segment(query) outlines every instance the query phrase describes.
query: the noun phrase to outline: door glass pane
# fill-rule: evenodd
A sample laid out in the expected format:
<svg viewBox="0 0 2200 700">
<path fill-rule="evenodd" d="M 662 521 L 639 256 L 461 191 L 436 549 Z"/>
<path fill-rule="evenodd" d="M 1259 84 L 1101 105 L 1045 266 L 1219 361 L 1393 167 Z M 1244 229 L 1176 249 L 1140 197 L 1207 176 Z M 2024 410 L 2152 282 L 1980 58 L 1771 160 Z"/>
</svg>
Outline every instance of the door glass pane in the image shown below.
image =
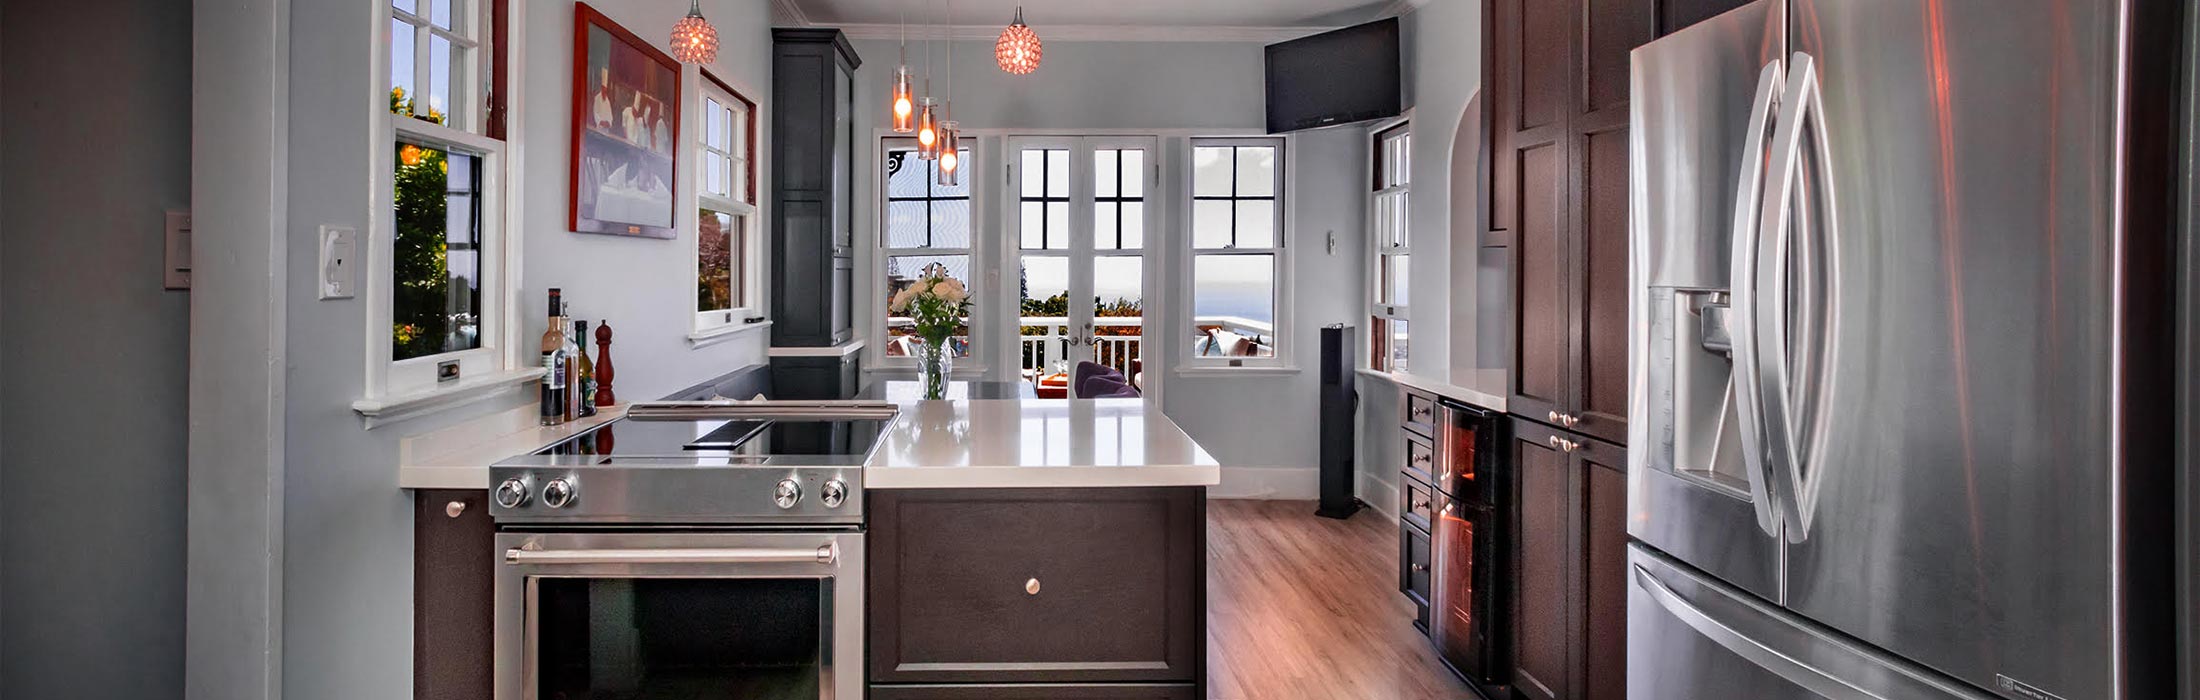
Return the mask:
<svg viewBox="0 0 2200 700">
<path fill-rule="evenodd" d="M 1232 209 L 1229 200 L 1195 200 L 1193 204 L 1193 246 L 1199 249 L 1219 249 L 1229 247 L 1233 242 L 1231 227 Z"/>
<path fill-rule="evenodd" d="M 1023 178 L 1021 196 L 1028 198 L 1040 198 L 1046 196 L 1046 171 L 1045 162 L 1046 151 L 1037 149 L 1023 150 L 1021 168 Z"/>
<path fill-rule="evenodd" d="M 395 228 L 392 297 L 392 358 L 400 360 L 480 348 L 480 158 L 400 142 L 396 147 L 393 203 Z"/>
<path fill-rule="evenodd" d="M 1120 173 L 1118 169 L 1119 151 L 1111 150 L 1097 150 L 1094 155 L 1095 164 L 1094 189 L 1095 196 L 1104 198 L 1117 197 L 1120 191 L 1119 180 Z"/>
<path fill-rule="evenodd" d="M 1232 149 L 1227 147 L 1196 147 L 1194 151 L 1194 197 L 1227 197 L 1232 195 Z"/>
<path fill-rule="evenodd" d="M 1266 197 L 1275 195 L 1275 149 L 1271 147 L 1242 147 L 1236 149 L 1237 171 L 1237 197 Z"/>
<path fill-rule="evenodd" d="M 1127 202 L 1122 205 L 1120 223 L 1122 231 L 1122 249 L 1143 249 L 1143 229 L 1145 213 L 1144 202 Z"/>
<path fill-rule="evenodd" d="M 1046 207 L 1046 249 L 1068 249 L 1070 240 L 1069 215 L 1069 204 L 1065 202 L 1049 202 Z"/>
<path fill-rule="evenodd" d="M 1134 255 L 1096 256 L 1093 261 L 1095 307 L 1093 361 L 1120 371 L 1127 377 L 1132 377 L 1140 367 L 1134 364 L 1141 356 L 1143 329 L 1143 257 Z"/>
<path fill-rule="evenodd" d="M 1115 202 L 1096 202 L 1094 209 L 1094 247 L 1098 249 L 1114 249 L 1120 247 L 1120 231 L 1119 226 L 1120 204 Z"/>
<path fill-rule="evenodd" d="M 1207 357 L 1268 357 L 1274 354 L 1274 256 L 1267 254 L 1252 255 L 1195 255 L 1193 278 L 1195 354 Z"/>
<path fill-rule="evenodd" d="M 979 294 L 970 275 L 970 255 L 940 255 L 936 256 L 896 256 L 887 258 L 881 307 L 887 309 L 887 331 L 889 337 L 885 354 L 896 357 L 915 356 L 922 341 L 915 337 L 911 320 L 891 307 L 895 295 L 908 288 L 936 265 L 948 277 L 962 282 L 973 297 Z M 967 314 L 963 323 L 952 335 L 949 341 L 957 356 L 969 356 L 971 348 Z"/>
<path fill-rule="evenodd" d="M 670 698 L 818 698 L 825 657 L 823 623 L 829 587 L 819 579 L 601 579 L 536 577 L 537 668 L 540 697 L 617 699 Z"/>
<path fill-rule="evenodd" d="M 1069 273 L 1069 258 L 1060 256 L 1027 255 L 1022 256 L 1019 282 L 1021 367 L 1030 376 L 1064 370 L 1059 364 L 1066 359 L 1066 348 L 1061 340 L 1067 333 Z"/>
<path fill-rule="evenodd" d="M 1144 184 L 1147 173 L 1145 163 L 1145 150 L 1122 150 L 1120 154 L 1120 165 L 1122 174 L 1121 185 L 1121 196 L 1127 198 L 1142 198 L 1144 194 Z"/>
<path fill-rule="evenodd" d="M 1276 248 L 1275 232 L 1275 204 L 1273 200 L 1238 200 L 1236 204 L 1236 246 L 1240 248 Z"/>
<path fill-rule="evenodd" d="M 1020 244 L 1022 248 L 1029 250 L 1045 249 L 1045 234 L 1044 203 L 1037 201 L 1027 201 L 1021 204 L 1020 229 Z"/>
<path fill-rule="evenodd" d="M 1045 195 L 1051 198 L 1066 198 L 1070 196 L 1069 182 L 1070 178 L 1070 159 L 1068 150 L 1047 151 L 1046 166 L 1046 180 Z"/>
</svg>

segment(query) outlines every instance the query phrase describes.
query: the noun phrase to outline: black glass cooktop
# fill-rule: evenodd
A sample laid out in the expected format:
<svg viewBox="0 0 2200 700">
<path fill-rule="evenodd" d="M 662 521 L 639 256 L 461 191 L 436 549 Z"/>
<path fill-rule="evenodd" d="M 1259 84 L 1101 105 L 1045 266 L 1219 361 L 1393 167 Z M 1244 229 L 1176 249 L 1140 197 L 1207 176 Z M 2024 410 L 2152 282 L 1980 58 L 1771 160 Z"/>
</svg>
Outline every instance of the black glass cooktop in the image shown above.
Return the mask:
<svg viewBox="0 0 2200 700">
<path fill-rule="evenodd" d="M 825 456 L 858 456 L 867 454 L 887 428 L 890 420 L 859 419 L 681 420 L 626 420 L 612 422 L 536 452 L 541 455 L 616 455 L 630 457 L 697 457 L 814 455 Z"/>
</svg>

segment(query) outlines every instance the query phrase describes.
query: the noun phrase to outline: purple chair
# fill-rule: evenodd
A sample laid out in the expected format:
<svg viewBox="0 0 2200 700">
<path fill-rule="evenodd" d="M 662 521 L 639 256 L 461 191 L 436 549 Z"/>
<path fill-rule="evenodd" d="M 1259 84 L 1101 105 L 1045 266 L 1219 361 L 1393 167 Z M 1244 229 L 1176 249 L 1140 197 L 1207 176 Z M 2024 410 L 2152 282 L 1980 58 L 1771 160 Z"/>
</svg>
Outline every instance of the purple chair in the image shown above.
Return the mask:
<svg viewBox="0 0 2200 700">
<path fill-rule="evenodd" d="M 1126 377 L 1117 369 L 1089 361 L 1082 361 L 1073 369 L 1071 386 L 1076 387 L 1076 398 L 1126 398 L 1141 396 L 1136 388 L 1130 386 Z"/>
</svg>

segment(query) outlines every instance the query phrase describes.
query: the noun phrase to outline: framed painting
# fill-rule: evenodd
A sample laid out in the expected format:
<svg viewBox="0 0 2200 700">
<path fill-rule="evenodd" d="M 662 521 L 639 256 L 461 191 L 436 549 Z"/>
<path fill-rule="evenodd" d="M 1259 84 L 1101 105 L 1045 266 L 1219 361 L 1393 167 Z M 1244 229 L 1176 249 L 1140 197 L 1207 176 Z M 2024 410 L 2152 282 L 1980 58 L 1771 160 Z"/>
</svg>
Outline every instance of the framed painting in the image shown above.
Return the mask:
<svg viewBox="0 0 2200 700">
<path fill-rule="evenodd" d="M 576 3 L 569 224 L 577 232 L 674 239 L 676 154 L 680 136 L 680 71 L 677 61 L 584 3 Z"/>
</svg>

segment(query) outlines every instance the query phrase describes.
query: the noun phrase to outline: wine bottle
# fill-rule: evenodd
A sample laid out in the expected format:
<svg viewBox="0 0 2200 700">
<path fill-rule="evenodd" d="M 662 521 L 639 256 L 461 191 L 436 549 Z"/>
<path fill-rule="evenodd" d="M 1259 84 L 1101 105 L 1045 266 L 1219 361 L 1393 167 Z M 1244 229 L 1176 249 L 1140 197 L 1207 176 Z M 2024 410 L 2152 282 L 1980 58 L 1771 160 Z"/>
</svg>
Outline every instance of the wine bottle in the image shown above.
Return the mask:
<svg viewBox="0 0 2200 700">
<path fill-rule="evenodd" d="M 548 293 L 548 324 L 540 342 L 542 367 L 547 371 L 541 380 L 540 425 L 557 425 L 565 422 L 568 384 L 563 353 L 570 342 L 564 330 L 562 294 L 560 288 L 551 288 Z"/>
<path fill-rule="evenodd" d="M 588 337 L 588 321 L 578 320 L 574 322 L 575 331 L 571 336 L 578 346 L 578 391 L 580 399 L 580 416 L 592 416 L 597 414 L 596 395 L 596 384 L 593 365 L 585 342 Z"/>
<path fill-rule="evenodd" d="M 562 409 L 564 421 L 572 421 L 581 417 L 581 386 L 579 382 L 579 346 L 574 337 L 564 331 L 570 327 L 570 303 L 554 322 L 560 329 L 560 356 L 565 386 Z"/>
</svg>

